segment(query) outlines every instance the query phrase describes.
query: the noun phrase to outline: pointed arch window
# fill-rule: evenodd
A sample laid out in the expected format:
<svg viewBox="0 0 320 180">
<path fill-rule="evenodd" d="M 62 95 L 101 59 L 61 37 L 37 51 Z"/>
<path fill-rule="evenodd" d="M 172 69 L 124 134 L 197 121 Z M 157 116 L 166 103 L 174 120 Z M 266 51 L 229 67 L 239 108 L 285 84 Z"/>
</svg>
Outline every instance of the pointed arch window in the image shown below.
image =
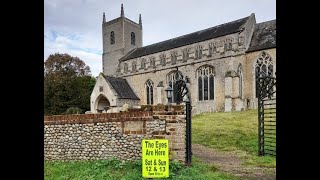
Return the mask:
<svg viewBox="0 0 320 180">
<path fill-rule="evenodd" d="M 139 68 L 143 69 L 146 69 L 146 61 L 143 57 L 141 60 L 141 67 Z"/>
<path fill-rule="evenodd" d="M 183 57 L 182 58 L 182 62 L 187 62 L 187 61 L 189 58 L 189 51 L 186 47 L 185 49 L 183 49 L 182 53 Z"/>
<path fill-rule="evenodd" d="M 198 48 L 195 48 L 195 59 L 198 59 L 198 53 L 199 55 L 198 51 L 199 52 Z"/>
<path fill-rule="evenodd" d="M 195 49 L 195 59 L 201 59 L 202 57 L 202 46 L 196 46 Z"/>
<path fill-rule="evenodd" d="M 205 75 L 203 77 L 203 84 L 204 88 L 203 89 L 204 99 L 202 100 L 208 100 L 209 96 L 208 91 L 209 93 L 209 90 L 208 83 L 209 85 L 208 81 L 208 77 L 209 76 Z"/>
<path fill-rule="evenodd" d="M 228 46 L 226 42 L 224 45 L 224 51 L 227 51 L 228 50 Z"/>
<path fill-rule="evenodd" d="M 150 67 L 155 68 L 156 67 L 155 64 L 155 57 L 151 57 L 149 58 L 150 62 Z"/>
<path fill-rule="evenodd" d="M 128 71 L 128 64 L 126 63 L 124 63 L 124 73 L 127 73 Z"/>
<path fill-rule="evenodd" d="M 217 52 L 217 51 L 216 47 L 214 43 L 210 43 L 209 46 L 209 52 L 208 56 L 210 57 L 211 56 L 215 53 Z"/>
<path fill-rule="evenodd" d="M 228 41 L 227 39 L 224 45 L 224 51 L 227 51 L 232 50 L 232 40 L 229 39 Z"/>
<path fill-rule="evenodd" d="M 213 51 L 212 49 L 214 55 L 215 52 L 216 54 L 217 52 L 217 48 L 215 44 L 213 47 Z"/>
<path fill-rule="evenodd" d="M 209 52 L 208 55 L 209 57 L 212 56 L 213 52 L 213 44 L 211 42 L 209 45 L 209 50 L 208 48 Z"/>
<path fill-rule="evenodd" d="M 177 58 L 177 51 L 176 53 L 175 51 L 171 53 L 171 63 L 172 65 L 176 64 Z"/>
<path fill-rule="evenodd" d="M 232 42 L 229 42 L 228 46 L 228 50 L 232 50 Z"/>
<path fill-rule="evenodd" d="M 255 64 L 255 90 L 256 98 L 258 98 L 258 78 L 261 77 L 269 76 L 273 76 L 273 62 L 271 57 L 270 56 L 270 55 L 263 51 L 260 55 Z"/>
<path fill-rule="evenodd" d="M 199 56 L 198 54 L 200 60 L 202 57 L 202 46 L 199 46 Z"/>
<path fill-rule="evenodd" d="M 171 100 L 172 102 L 173 103 L 177 101 L 176 96 L 174 96 L 176 91 L 177 91 L 176 88 L 176 83 L 175 85 L 176 80 L 182 79 L 182 73 L 180 71 L 174 70 L 167 74 L 166 79 L 167 80 L 167 84 L 173 89 L 172 96 Z"/>
<path fill-rule="evenodd" d="M 133 32 L 131 32 L 131 45 L 135 45 L 136 38 L 135 37 L 135 33 Z"/>
<path fill-rule="evenodd" d="M 209 94 L 209 99 L 212 100 L 214 99 L 214 76 L 212 73 L 209 77 L 209 91 L 210 89 Z"/>
<path fill-rule="evenodd" d="M 205 65 L 200 67 L 196 70 L 196 74 L 198 79 L 198 95 L 199 101 L 206 100 L 214 100 L 214 67 L 209 65 Z"/>
<path fill-rule="evenodd" d="M 135 72 L 137 69 L 137 65 L 135 61 L 133 62 L 132 63 L 132 72 Z"/>
<path fill-rule="evenodd" d="M 202 76 L 198 77 L 198 94 L 199 100 L 203 100 L 203 91 L 202 84 L 203 86 L 202 80 Z"/>
<path fill-rule="evenodd" d="M 166 64 L 166 58 L 165 54 L 161 54 L 160 57 L 160 64 L 163 66 L 167 65 Z"/>
<path fill-rule="evenodd" d="M 115 44 L 115 36 L 114 31 L 111 31 L 110 36 L 110 42 L 111 44 Z"/>
<path fill-rule="evenodd" d="M 152 105 L 153 103 L 153 91 L 154 83 L 149 79 L 148 79 L 145 84 L 146 92 L 147 104 L 148 104 Z"/>
</svg>

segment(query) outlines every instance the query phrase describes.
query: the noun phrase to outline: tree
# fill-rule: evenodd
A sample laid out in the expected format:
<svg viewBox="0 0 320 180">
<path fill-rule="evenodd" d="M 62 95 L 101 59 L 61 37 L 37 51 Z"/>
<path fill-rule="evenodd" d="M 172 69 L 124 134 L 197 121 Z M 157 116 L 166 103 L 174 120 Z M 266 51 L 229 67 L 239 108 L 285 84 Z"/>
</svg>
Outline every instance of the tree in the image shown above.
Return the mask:
<svg viewBox="0 0 320 180">
<path fill-rule="evenodd" d="M 67 109 L 74 107 L 78 108 L 83 112 L 90 110 L 90 95 L 92 91 L 95 84 L 95 78 L 92 78 L 90 68 L 84 62 L 77 57 L 73 57 L 67 54 L 62 54 L 57 53 L 50 55 L 44 64 L 44 111 L 45 115 L 50 115 L 63 114 L 68 113 Z"/>
<path fill-rule="evenodd" d="M 73 57 L 68 54 L 63 54 L 55 53 L 54 55 L 50 55 L 44 64 L 45 66 L 45 74 L 52 74 L 52 73 L 59 76 L 71 77 L 72 76 L 85 76 L 90 75 L 91 71 L 90 72 L 90 67 L 88 66 L 81 60 L 77 57 Z"/>
</svg>

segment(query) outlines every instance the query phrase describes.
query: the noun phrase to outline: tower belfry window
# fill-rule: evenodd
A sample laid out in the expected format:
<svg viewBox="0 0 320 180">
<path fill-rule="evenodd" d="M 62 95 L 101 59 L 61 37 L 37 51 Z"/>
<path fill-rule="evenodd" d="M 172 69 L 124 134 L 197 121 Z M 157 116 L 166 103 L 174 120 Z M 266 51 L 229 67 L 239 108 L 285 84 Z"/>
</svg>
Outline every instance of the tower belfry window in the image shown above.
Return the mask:
<svg viewBox="0 0 320 180">
<path fill-rule="evenodd" d="M 115 44 L 115 37 L 114 32 L 113 30 L 110 34 L 110 42 L 111 44 Z"/>
<path fill-rule="evenodd" d="M 135 33 L 133 32 L 131 32 L 131 45 L 135 45 Z"/>
</svg>

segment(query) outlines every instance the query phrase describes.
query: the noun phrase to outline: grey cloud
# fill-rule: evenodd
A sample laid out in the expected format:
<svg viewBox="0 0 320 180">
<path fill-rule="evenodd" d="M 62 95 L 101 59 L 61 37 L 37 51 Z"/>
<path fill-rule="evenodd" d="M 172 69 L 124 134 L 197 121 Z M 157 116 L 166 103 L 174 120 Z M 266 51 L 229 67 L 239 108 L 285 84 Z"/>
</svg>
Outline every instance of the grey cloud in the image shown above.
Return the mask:
<svg viewBox="0 0 320 180">
<path fill-rule="evenodd" d="M 79 46 L 97 47 L 97 51 L 101 51 L 102 47 L 101 31 L 102 13 L 105 12 L 107 21 L 111 20 L 120 16 L 120 4 L 123 3 L 124 5 L 125 16 L 133 21 L 138 22 L 139 14 L 142 14 L 144 42 L 143 44 L 147 45 L 179 36 L 245 17 L 250 15 L 251 13 L 255 13 L 257 22 L 261 22 L 269 20 L 276 19 L 276 0 L 207 0 L 119 0 L 60 0 L 44 0 L 44 24 L 45 34 L 48 35 L 48 31 L 55 31 L 64 35 L 79 35 L 83 36 L 83 41 L 90 41 L 79 43 Z M 45 45 L 45 55 L 49 52 Z M 86 49 L 89 47 L 79 47 L 79 49 Z M 101 64 L 101 58 L 96 60 Z"/>
</svg>

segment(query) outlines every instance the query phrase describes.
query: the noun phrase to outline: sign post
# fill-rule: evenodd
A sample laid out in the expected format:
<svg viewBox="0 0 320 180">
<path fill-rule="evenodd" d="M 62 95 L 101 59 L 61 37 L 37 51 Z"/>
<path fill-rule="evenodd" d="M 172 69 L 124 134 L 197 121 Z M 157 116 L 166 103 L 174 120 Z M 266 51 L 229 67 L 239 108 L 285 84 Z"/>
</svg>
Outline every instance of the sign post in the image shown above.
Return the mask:
<svg viewBox="0 0 320 180">
<path fill-rule="evenodd" d="M 151 140 L 144 139 L 146 140 L 142 140 L 142 176 L 145 178 L 162 178 L 169 177 L 169 150 L 168 152 L 169 147 L 168 140 L 166 139 L 149 139 Z"/>
</svg>

